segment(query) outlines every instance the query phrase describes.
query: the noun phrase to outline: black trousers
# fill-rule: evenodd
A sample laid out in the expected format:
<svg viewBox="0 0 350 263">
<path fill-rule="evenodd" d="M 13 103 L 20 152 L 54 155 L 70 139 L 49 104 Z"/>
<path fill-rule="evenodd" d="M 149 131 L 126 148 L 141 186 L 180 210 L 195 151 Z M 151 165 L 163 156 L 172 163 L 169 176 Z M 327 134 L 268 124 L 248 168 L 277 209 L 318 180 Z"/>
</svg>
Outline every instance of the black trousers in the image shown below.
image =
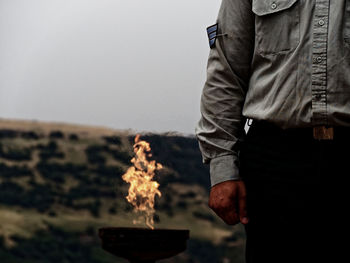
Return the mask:
<svg viewBox="0 0 350 263">
<path fill-rule="evenodd" d="M 255 121 L 249 130 L 240 152 L 240 171 L 247 188 L 247 204 L 250 221 L 246 226 L 246 263 L 303 262 L 349 262 L 348 242 L 349 208 L 349 196 L 350 188 L 347 182 L 350 175 L 350 128 L 335 128 L 334 140 L 324 141 L 314 140 L 311 128 L 289 129 L 283 130 L 271 124 Z"/>
</svg>

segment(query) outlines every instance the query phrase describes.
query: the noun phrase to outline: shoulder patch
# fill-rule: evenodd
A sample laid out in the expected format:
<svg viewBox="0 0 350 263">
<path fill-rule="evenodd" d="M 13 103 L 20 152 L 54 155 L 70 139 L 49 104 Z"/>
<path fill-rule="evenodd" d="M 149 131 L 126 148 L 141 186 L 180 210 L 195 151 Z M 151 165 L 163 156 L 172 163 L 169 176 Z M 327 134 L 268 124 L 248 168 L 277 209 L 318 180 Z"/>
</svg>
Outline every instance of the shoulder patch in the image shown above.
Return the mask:
<svg viewBox="0 0 350 263">
<path fill-rule="evenodd" d="M 218 28 L 218 23 L 215 24 L 210 26 L 206 29 L 207 31 L 209 43 L 210 48 L 213 48 L 214 47 L 217 36 Z"/>
</svg>

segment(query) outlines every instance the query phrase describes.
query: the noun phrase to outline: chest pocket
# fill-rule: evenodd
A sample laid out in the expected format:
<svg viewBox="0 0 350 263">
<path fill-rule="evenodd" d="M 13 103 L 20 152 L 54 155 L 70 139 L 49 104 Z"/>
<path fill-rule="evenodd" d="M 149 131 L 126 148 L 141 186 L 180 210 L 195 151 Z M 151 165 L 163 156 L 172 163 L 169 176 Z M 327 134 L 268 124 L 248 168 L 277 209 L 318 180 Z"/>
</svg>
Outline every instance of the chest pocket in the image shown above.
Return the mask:
<svg viewBox="0 0 350 263">
<path fill-rule="evenodd" d="M 262 54 L 273 54 L 290 51 L 296 48 L 300 40 L 300 23 L 299 0 L 252 0 L 252 10 L 256 16 L 255 17 L 255 30 L 257 51 Z"/>
<path fill-rule="evenodd" d="M 345 23 L 344 26 L 344 40 L 349 46 L 350 44 L 350 0 L 346 0 L 346 4 L 344 18 Z"/>
</svg>

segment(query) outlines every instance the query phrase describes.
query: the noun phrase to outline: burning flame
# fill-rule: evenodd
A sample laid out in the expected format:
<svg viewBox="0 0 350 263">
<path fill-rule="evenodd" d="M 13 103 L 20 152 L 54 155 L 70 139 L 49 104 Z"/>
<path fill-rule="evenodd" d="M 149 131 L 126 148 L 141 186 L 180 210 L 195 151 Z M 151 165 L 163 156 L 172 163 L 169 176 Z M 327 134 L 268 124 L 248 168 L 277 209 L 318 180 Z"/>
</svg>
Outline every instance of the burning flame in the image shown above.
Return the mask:
<svg viewBox="0 0 350 263">
<path fill-rule="evenodd" d="M 136 135 L 135 139 L 135 143 L 133 146 L 135 157 L 131 159 L 131 163 L 135 166 L 130 167 L 124 175 L 122 176 L 123 180 L 130 184 L 128 195 L 126 198 L 134 207 L 134 211 L 141 214 L 138 220 L 133 221 L 134 224 L 139 223 L 144 220 L 147 226 L 154 230 L 154 223 L 153 216 L 155 211 L 154 206 L 155 195 L 161 197 L 161 193 L 158 189 L 159 185 L 156 181 L 152 181 L 156 170 L 161 170 L 162 165 L 153 160 L 148 162 L 147 157 L 152 157 L 151 150 L 149 143 L 140 139 L 140 135 Z"/>
</svg>

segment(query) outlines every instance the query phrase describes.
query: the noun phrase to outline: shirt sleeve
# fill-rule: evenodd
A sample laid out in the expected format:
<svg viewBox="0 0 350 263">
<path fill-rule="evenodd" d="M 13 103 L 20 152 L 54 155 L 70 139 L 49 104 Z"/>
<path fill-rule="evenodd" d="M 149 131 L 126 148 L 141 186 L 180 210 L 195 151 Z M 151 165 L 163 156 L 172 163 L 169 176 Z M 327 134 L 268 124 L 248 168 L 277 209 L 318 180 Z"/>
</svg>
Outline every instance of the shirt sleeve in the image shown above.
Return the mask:
<svg viewBox="0 0 350 263">
<path fill-rule="evenodd" d="M 245 134 L 244 129 L 245 119 L 242 115 L 242 110 L 250 76 L 250 66 L 254 50 L 255 29 L 254 28 L 254 14 L 251 9 L 251 0 L 222 0 L 221 5 L 217 19 L 217 37 L 215 43 L 210 50 L 207 66 L 207 78 L 202 91 L 200 111 L 201 111 L 201 117 L 195 129 L 196 135 L 202 155 L 203 163 L 210 163 L 210 171 L 211 187 L 223 181 L 240 179 L 238 157 L 239 145 Z"/>
</svg>

